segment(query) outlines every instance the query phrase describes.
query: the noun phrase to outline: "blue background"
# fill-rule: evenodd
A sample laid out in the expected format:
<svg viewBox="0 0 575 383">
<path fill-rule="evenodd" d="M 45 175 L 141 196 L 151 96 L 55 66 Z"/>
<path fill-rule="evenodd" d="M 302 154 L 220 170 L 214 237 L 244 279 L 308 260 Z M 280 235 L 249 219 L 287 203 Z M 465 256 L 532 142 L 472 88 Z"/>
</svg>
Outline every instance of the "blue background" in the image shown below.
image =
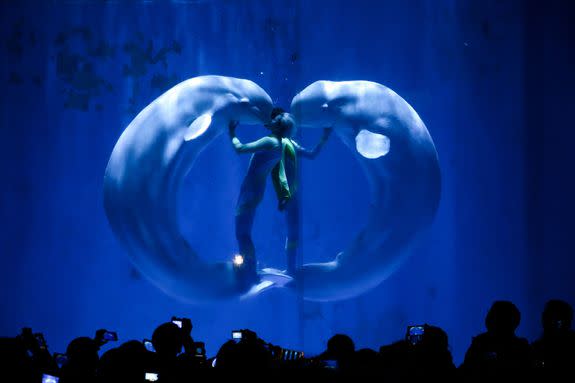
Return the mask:
<svg viewBox="0 0 575 383">
<path fill-rule="evenodd" d="M 427 322 L 447 330 L 456 363 L 460 363 L 472 336 L 483 330 L 483 319 L 492 301 L 503 298 L 515 302 L 524 315 L 517 333 L 532 340 L 539 335 L 539 316 L 546 299 L 561 298 L 575 304 L 573 221 L 575 210 L 571 146 L 575 138 L 572 119 L 575 78 L 573 7 L 566 2 L 424 0 L 420 1 L 199 0 L 195 1 L 3 1 L 0 6 L 1 53 L 0 154 L 0 335 L 14 336 L 24 325 L 45 333 L 52 351 L 64 351 L 69 340 L 105 328 L 118 331 L 121 340 L 149 338 L 155 326 L 174 315 L 192 317 L 195 339 L 205 341 L 212 356 L 235 328 L 251 328 L 267 341 L 315 354 L 321 351 L 333 333 L 349 333 L 359 347 L 378 347 L 402 337 L 408 324 Z M 315 80 L 372 80 L 393 88 L 417 110 L 434 138 L 442 171 L 442 198 L 434 224 L 420 236 L 407 262 L 382 285 L 357 298 L 339 302 L 301 304 L 287 291 L 272 290 L 250 301 L 198 306 L 183 304 L 167 296 L 138 274 L 108 227 L 102 204 L 103 172 L 118 136 L 140 109 L 181 80 L 210 73 L 251 79 L 267 90 L 274 100 L 288 109 L 292 96 Z M 302 162 L 303 257 L 306 262 L 330 259 L 351 240 L 366 216 L 367 181 L 345 147 L 333 138 L 315 161 Z M 230 259 L 236 250 L 233 227 L 234 206 L 249 157 L 236 155 L 224 134 L 203 153 L 185 181 L 180 203 L 182 229 L 196 250 L 210 259 Z M 253 229 L 261 264 L 284 268 L 283 245 L 285 230 L 270 184 Z M 250 130 L 240 127 L 237 132 L 243 141 L 267 134 L 262 127 Z M 302 144 L 314 145 L 321 132 L 305 131 L 299 133 Z M 162 47 L 174 47 L 173 40 L 182 46 L 157 58 Z M 73 33 L 58 35 L 85 26 L 92 34 Z M 129 41 L 142 52 L 125 48 Z M 150 40 L 152 55 L 145 55 Z"/>
</svg>

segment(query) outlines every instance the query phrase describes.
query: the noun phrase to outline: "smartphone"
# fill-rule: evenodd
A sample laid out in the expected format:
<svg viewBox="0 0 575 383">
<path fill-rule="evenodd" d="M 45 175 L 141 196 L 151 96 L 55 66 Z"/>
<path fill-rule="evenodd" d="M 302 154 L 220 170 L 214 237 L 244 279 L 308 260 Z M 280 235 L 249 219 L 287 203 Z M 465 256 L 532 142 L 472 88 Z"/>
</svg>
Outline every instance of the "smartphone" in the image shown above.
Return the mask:
<svg viewBox="0 0 575 383">
<path fill-rule="evenodd" d="M 147 372 L 145 374 L 145 380 L 153 382 L 158 381 L 158 375 L 157 373 Z"/>
<path fill-rule="evenodd" d="M 144 339 L 143 341 L 143 345 L 144 343 L 146 349 L 150 352 L 155 352 L 155 349 L 150 339 Z"/>
<path fill-rule="evenodd" d="M 46 349 L 46 342 L 44 337 L 42 333 L 38 333 L 34 334 L 35 339 L 36 338 L 38 346 L 42 349 Z"/>
<path fill-rule="evenodd" d="M 53 358 L 54 356 L 54 360 L 59 368 L 61 368 L 67 364 L 68 360 L 67 355 L 62 353 L 54 353 Z"/>
<path fill-rule="evenodd" d="M 204 342 L 194 342 L 193 344 L 195 356 L 205 356 L 206 351 L 205 350 L 205 346 Z"/>
<path fill-rule="evenodd" d="M 106 331 L 103 336 L 103 339 L 109 341 L 116 341 L 118 340 L 117 333 L 115 332 L 110 331 Z"/>
<path fill-rule="evenodd" d="M 232 339 L 238 342 L 242 339 L 242 331 L 238 330 L 234 330 L 236 331 L 232 331 Z"/>
<path fill-rule="evenodd" d="M 324 363 L 326 368 L 333 369 L 337 369 L 338 365 L 337 360 L 325 360 Z"/>
<path fill-rule="evenodd" d="M 424 334 L 425 328 L 423 325 L 414 325 L 412 326 L 408 326 L 408 340 L 410 344 L 415 345 L 420 343 L 422 339 Z"/>
<path fill-rule="evenodd" d="M 43 374 L 42 379 L 42 383 L 58 383 L 59 379 L 58 377 L 47 374 Z"/>
<path fill-rule="evenodd" d="M 172 323 L 176 324 L 179 328 L 182 328 L 182 320 L 177 319 L 173 319 L 172 322 Z"/>
</svg>

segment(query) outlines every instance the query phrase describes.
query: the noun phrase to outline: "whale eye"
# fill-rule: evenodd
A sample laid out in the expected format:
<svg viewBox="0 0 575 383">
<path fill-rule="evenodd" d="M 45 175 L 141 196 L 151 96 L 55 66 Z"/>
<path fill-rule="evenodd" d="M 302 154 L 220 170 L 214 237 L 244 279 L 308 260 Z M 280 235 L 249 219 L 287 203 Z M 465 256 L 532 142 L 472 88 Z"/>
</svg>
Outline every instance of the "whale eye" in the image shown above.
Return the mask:
<svg viewBox="0 0 575 383">
<path fill-rule="evenodd" d="M 374 133 L 364 129 L 362 129 L 357 135 L 355 139 L 356 143 L 356 148 L 359 153 L 364 157 L 370 159 L 375 159 L 385 155 L 389 152 L 390 148 L 390 141 L 388 137 L 382 134 Z"/>
</svg>

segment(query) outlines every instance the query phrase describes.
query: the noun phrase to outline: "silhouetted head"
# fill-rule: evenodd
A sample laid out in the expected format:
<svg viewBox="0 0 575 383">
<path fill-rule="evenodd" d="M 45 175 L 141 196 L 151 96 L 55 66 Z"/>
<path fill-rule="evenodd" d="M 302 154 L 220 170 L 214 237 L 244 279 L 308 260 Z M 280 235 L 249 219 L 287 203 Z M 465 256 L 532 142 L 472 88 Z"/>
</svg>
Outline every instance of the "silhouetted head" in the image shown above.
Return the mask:
<svg viewBox="0 0 575 383">
<path fill-rule="evenodd" d="M 157 354 L 162 357 L 176 357 L 180 352 L 182 348 L 182 333 L 180 328 L 175 324 L 171 322 L 167 322 L 157 327 L 152 336 L 152 343 Z"/>
<path fill-rule="evenodd" d="M 96 368 L 99 360 L 98 347 L 95 341 L 88 337 L 78 337 L 71 341 L 68 346 L 66 353 L 69 361 L 68 366 L 85 368 L 89 369 Z"/>
<path fill-rule="evenodd" d="M 145 345 L 141 342 L 137 340 L 131 340 L 123 343 L 119 348 L 123 351 L 134 354 L 145 353 L 147 352 Z"/>
<path fill-rule="evenodd" d="M 422 346 L 427 354 L 430 361 L 432 361 L 440 368 L 449 368 L 454 367 L 452 355 L 449 346 L 448 335 L 444 330 L 437 326 L 427 325 L 422 341 Z"/>
<path fill-rule="evenodd" d="M 288 137 L 292 136 L 295 132 L 295 122 L 294 118 L 291 114 L 287 113 L 280 107 L 275 107 L 272 111 L 271 116 L 271 121 L 263 126 L 265 126 L 272 131 L 272 133 L 281 137 Z"/>
<path fill-rule="evenodd" d="M 271 118 L 272 120 L 277 116 L 283 113 L 285 113 L 285 110 L 283 108 L 279 107 L 274 107 L 272 110 L 271 114 Z"/>
<path fill-rule="evenodd" d="M 256 336 L 256 338 L 251 340 L 243 338 L 240 342 L 230 341 L 221 346 L 216 358 L 216 368 L 232 371 L 243 370 L 261 370 L 270 367 L 272 362 L 272 356 L 266 347 L 264 342 Z"/>
<path fill-rule="evenodd" d="M 326 358 L 338 360 L 349 359 L 355 352 L 355 345 L 353 341 L 349 336 L 342 334 L 336 334 L 329 339 L 327 345 L 327 349 L 325 353 Z"/>
<path fill-rule="evenodd" d="M 517 307 L 511 301 L 495 301 L 492 305 L 485 319 L 485 324 L 488 332 L 500 335 L 506 335 L 504 334 L 512 335 L 520 324 L 521 314 Z"/>
<path fill-rule="evenodd" d="M 559 332 L 571 329 L 573 317 L 573 309 L 569 303 L 561 300 L 549 300 L 546 304 L 542 316 L 542 324 L 545 332 Z"/>
</svg>

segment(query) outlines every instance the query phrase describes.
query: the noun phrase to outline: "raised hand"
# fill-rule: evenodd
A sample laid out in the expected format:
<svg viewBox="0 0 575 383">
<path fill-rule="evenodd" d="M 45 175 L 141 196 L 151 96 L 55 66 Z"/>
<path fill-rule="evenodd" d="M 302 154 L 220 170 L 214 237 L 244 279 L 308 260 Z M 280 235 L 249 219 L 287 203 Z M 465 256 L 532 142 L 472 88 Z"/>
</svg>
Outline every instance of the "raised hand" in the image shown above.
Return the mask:
<svg viewBox="0 0 575 383">
<path fill-rule="evenodd" d="M 228 129 L 230 136 L 234 137 L 235 135 L 235 130 L 237 126 L 239 123 L 240 122 L 236 120 L 232 120 L 229 122 Z"/>
<path fill-rule="evenodd" d="M 193 328 L 193 326 L 191 320 L 188 318 L 182 318 L 182 330 L 185 336 L 189 336 Z"/>
<path fill-rule="evenodd" d="M 333 129 L 331 128 L 327 128 L 327 127 L 323 129 L 323 131 L 322 140 L 325 141 L 328 139 L 331 134 Z"/>
</svg>

